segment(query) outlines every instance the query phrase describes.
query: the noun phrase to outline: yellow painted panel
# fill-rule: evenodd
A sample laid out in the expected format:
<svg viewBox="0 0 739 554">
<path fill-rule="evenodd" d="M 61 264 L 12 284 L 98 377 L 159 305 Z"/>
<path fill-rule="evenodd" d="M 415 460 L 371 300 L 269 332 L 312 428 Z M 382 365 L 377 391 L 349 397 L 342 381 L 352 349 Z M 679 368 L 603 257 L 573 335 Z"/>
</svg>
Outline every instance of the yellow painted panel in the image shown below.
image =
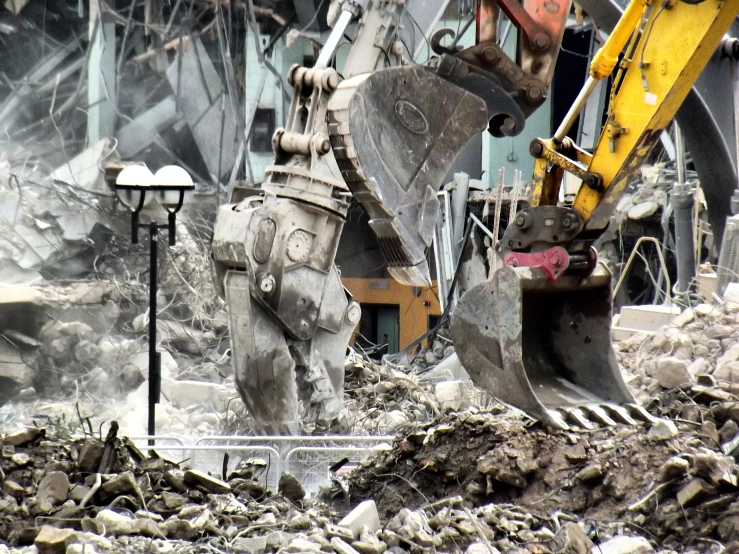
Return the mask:
<svg viewBox="0 0 739 554">
<path fill-rule="evenodd" d="M 428 318 L 432 315 L 439 316 L 441 312 L 437 296 L 438 289 L 434 281 L 431 287 L 417 287 L 420 293 L 417 297 L 414 292 L 414 287 L 403 285 L 392 279 L 342 278 L 343 284 L 350 292 L 356 301 L 362 304 L 374 304 L 395 305 L 399 306 L 399 348 L 403 349 L 428 330 Z"/>
</svg>

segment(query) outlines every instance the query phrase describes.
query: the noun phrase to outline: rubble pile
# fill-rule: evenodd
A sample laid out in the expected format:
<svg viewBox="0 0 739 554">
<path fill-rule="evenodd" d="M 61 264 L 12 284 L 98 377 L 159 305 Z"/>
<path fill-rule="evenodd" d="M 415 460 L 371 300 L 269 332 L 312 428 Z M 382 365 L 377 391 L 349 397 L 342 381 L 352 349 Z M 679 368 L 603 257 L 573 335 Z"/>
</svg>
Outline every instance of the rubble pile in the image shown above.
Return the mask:
<svg viewBox="0 0 739 554">
<path fill-rule="evenodd" d="M 616 347 L 618 360 L 624 371 L 627 382 L 642 403 L 647 402 L 653 394 L 661 390 L 687 386 L 695 383 L 699 380 L 711 382 L 739 383 L 739 304 L 729 301 L 724 306 L 703 304 L 687 309 L 669 325 L 661 328 L 653 334 L 639 333 L 620 343 Z"/>
<path fill-rule="evenodd" d="M 304 502 L 305 492 L 294 477 L 284 472 L 280 481 L 280 494 L 272 493 L 256 480 L 265 467 L 245 463 L 229 475 L 219 478 L 196 471 L 180 469 L 177 464 L 155 455 L 144 455 L 128 439 L 117 437 L 115 422 L 105 441 L 90 436 L 83 440 L 71 440 L 48 436 L 43 428 L 32 428 L 4 437 L 0 461 L 3 497 L 0 501 L 0 540 L 16 547 L 35 545 L 26 551 L 39 553 L 150 552 L 197 551 L 198 545 L 221 552 L 265 552 L 287 547 L 289 552 L 318 552 L 321 546 L 330 543 L 331 535 L 326 529 L 341 518 L 323 505 Z"/>
<path fill-rule="evenodd" d="M 397 366 L 387 362 L 380 364 L 354 353 L 349 356 L 346 363 L 345 405 L 339 418 L 341 430 L 346 433 L 356 435 L 394 434 L 408 424 L 429 422 L 435 417 L 448 410 L 463 410 L 470 407 L 484 408 L 489 402 L 488 395 L 474 385 L 466 374 L 459 378 L 437 361 L 445 352 L 437 347 L 438 355 L 434 354 L 433 364 L 415 361 L 413 366 Z M 449 347 L 446 354 L 453 354 L 453 348 Z M 428 350 L 425 354 L 432 354 L 434 350 Z"/>
<path fill-rule="evenodd" d="M 739 388 L 695 387 L 659 394 L 651 410 L 663 417 L 648 425 L 621 426 L 586 432 L 551 432 L 517 412 L 498 405 L 488 411 L 474 408 L 442 415 L 431 422 L 405 426 L 392 447 L 349 473 L 348 482 L 334 478 L 323 489 L 323 502 L 308 498 L 297 477 L 283 472 L 276 495 L 259 482 L 266 467 L 260 460 L 248 460 L 228 475 L 207 475 L 135 447 L 132 442 L 117 435 L 117 424 L 113 424 L 104 441 L 92 436 L 76 440 L 48 435 L 44 429 L 32 428 L 3 437 L 0 459 L 3 496 L 0 500 L 0 539 L 22 552 L 173 552 L 177 551 L 391 553 L 416 552 L 570 553 L 723 552 L 739 545 L 739 467 L 731 455 L 739 442 Z"/>
<path fill-rule="evenodd" d="M 623 226 L 627 220 L 642 220 L 650 217 L 662 210 L 668 203 L 668 194 L 675 179 L 675 172 L 674 168 L 668 170 L 665 163 L 653 165 L 643 165 L 634 181 L 630 184 L 629 192 L 622 197 L 617 205 L 613 220 L 615 226 Z M 692 178 L 696 176 L 691 173 Z"/>
<path fill-rule="evenodd" d="M 454 551 L 472 541 L 485 540 L 501 552 L 590 552 L 589 548 L 561 550 L 550 542 L 565 521 L 576 521 L 596 545 L 592 552 L 651 552 L 660 548 L 684 552 L 716 552 L 739 539 L 739 467 L 730 455 L 737 446 L 739 414 L 739 389 L 694 387 L 658 396 L 652 410 L 666 417 L 648 425 L 621 426 L 584 432 L 553 432 L 501 406 L 484 412 L 476 409 L 446 415 L 430 423 L 403 430 L 391 450 L 364 464 L 349 477 L 349 489 L 353 499 L 375 499 L 381 516 L 390 520 L 385 530 L 392 530 L 403 545 L 421 544 Z M 611 538 L 624 534 L 636 537 L 633 549 L 605 548 Z"/>
</svg>

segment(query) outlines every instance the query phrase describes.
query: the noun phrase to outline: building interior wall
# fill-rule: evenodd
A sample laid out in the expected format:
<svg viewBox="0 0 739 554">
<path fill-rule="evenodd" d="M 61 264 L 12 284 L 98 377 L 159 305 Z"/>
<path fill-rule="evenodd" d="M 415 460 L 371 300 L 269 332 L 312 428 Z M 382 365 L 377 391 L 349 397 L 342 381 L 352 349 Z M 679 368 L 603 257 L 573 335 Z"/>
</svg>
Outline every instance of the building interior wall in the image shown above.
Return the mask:
<svg viewBox="0 0 739 554">
<path fill-rule="evenodd" d="M 402 350 L 429 329 L 429 319 L 441 314 L 438 300 L 436 284 L 432 283 L 432 287 L 412 287 L 400 284 L 392 279 L 368 279 L 343 277 L 342 281 L 357 302 L 363 305 L 370 305 L 399 306 L 399 335 L 398 346 Z"/>
</svg>

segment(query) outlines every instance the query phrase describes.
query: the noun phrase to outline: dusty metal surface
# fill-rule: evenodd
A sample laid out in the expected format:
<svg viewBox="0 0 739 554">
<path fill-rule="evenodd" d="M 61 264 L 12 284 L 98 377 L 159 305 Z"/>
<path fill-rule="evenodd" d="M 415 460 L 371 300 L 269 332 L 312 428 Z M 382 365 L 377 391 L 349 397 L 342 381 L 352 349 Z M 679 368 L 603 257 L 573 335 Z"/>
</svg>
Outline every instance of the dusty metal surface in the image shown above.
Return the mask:
<svg viewBox="0 0 739 554">
<path fill-rule="evenodd" d="M 580 426 L 579 415 L 571 416 L 569 408 L 585 408 L 593 419 L 599 419 L 598 409 L 605 405 L 609 413 L 615 413 L 608 403 L 624 404 L 635 402 L 620 373 L 611 341 L 611 276 L 605 266 L 601 265 L 586 280 L 565 275 L 552 284 L 542 269 L 505 267 L 497 271 L 492 279 L 473 288 L 461 298 L 452 317 L 451 330 L 456 352 L 474 382 L 502 401 L 514 405 L 548 425 L 560 428 L 567 427 L 567 417 Z"/>
<path fill-rule="evenodd" d="M 387 69 L 370 75 L 350 79 L 341 84 L 329 104 L 329 129 L 334 153 L 346 182 L 371 219 L 370 224 L 377 236 L 392 275 L 401 282 L 414 285 L 429 285 L 430 277 L 425 251 L 430 245 L 439 207 L 436 195 L 449 166 L 470 138 L 484 129 L 487 122 L 485 105 L 481 99 L 447 82 L 421 67 Z"/>
<path fill-rule="evenodd" d="M 523 7 L 514 3 L 503 9 L 524 34 L 515 61 L 494 43 L 498 10 L 483 3 L 477 10 L 477 45 L 461 51 L 440 45 L 440 35 L 454 35 L 453 30 L 444 29 L 432 36 L 429 45 L 439 57 L 424 67 L 393 67 L 367 75 L 358 74 L 341 84 L 329 103 L 329 132 L 334 153 L 345 181 L 371 219 L 370 223 L 393 277 L 408 285 L 427 285 L 431 282 L 425 252 L 430 247 L 439 205 L 435 196 L 447 171 L 466 143 L 486 126 L 493 137 L 515 136 L 523 130 L 526 118 L 544 101 L 569 8 L 568 0 L 553 0 L 544 4 L 533 1 Z"/>
<path fill-rule="evenodd" d="M 297 434 L 302 417 L 312 421 L 331 421 L 339 414 L 343 399 L 343 361 L 349 337 L 361 314 L 359 307 L 342 286 L 334 260 L 348 205 L 342 195 L 348 189 L 333 173 L 325 121 L 328 98 L 340 81 L 334 69 L 293 67 L 289 76 L 294 92 L 286 128 L 274 135 L 275 164 L 267 168 L 263 194 L 220 207 L 215 224 L 213 246 L 216 282 L 228 305 L 237 390 L 263 433 Z"/>
</svg>

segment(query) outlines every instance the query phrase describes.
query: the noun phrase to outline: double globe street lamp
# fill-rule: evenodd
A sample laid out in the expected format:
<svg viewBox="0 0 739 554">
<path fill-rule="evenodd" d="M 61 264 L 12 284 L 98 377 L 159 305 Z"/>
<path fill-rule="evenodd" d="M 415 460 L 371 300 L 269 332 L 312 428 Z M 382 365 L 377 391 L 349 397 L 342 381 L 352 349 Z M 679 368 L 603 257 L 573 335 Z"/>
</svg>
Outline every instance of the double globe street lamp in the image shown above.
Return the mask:
<svg viewBox="0 0 739 554">
<path fill-rule="evenodd" d="M 187 194 L 194 190 L 194 184 L 189 174 L 183 168 L 176 166 L 166 166 L 153 173 L 144 165 L 127 165 L 116 177 L 114 188 L 119 200 L 131 210 L 131 235 L 133 244 L 138 244 L 138 233 L 140 228 L 148 228 L 150 239 L 150 289 L 149 312 L 149 372 L 148 433 L 149 437 L 155 436 L 155 405 L 160 401 L 161 387 L 161 359 L 157 349 L 156 333 L 158 260 L 157 259 L 158 235 L 160 230 L 168 230 L 168 245 L 173 246 L 176 240 L 176 214 L 181 210 Z M 148 223 L 140 223 L 140 212 L 153 201 L 157 201 L 168 213 L 168 220 L 166 224 L 158 224 L 155 220 Z M 154 438 L 149 438 L 148 442 L 149 446 L 154 446 Z"/>
</svg>

